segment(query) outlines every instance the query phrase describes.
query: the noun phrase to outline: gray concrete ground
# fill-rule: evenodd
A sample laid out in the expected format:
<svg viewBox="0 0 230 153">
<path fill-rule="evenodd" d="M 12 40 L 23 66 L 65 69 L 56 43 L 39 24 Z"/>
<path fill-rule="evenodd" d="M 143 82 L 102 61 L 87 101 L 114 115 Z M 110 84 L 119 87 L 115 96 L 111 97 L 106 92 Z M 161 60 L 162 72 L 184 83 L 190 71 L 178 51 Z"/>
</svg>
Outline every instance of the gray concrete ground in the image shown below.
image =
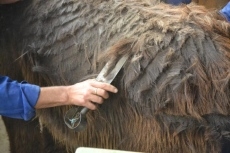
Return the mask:
<svg viewBox="0 0 230 153">
<path fill-rule="evenodd" d="M 0 115 L 0 152 L 3 153 L 9 153 L 9 144 L 8 139 L 5 128 L 4 124 Z"/>
</svg>

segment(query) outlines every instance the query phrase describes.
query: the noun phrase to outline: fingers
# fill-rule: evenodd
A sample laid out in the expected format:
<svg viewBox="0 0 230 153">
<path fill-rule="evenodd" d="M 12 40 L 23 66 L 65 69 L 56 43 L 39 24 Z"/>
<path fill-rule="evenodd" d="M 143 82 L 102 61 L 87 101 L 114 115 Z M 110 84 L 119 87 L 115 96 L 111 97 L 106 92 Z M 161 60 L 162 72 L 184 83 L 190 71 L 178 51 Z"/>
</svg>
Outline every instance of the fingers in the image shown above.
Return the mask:
<svg viewBox="0 0 230 153">
<path fill-rule="evenodd" d="M 90 102 L 85 103 L 85 105 L 83 105 L 89 109 L 94 110 L 97 108 L 95 104 L 89 101 Z"/>
<path fill-rule="evenodd" d="M 91 80 L 92 82 L 92 86 L 94 87 L 102 90 L 111 92 L 116 93 L 118 92 L 117 88 L 110 84 L 96 81 L 97 80 Z"/>
<path fill-rule="evenodd" d="M 99 96 L 105 99 L 109 98 L 109 95 L 107 91 L 103 89 L 99 88 L 94 88 L 94 90 L 93 94 L 97 96 L 98 97 Z"/>
<path fill-rule="evenodd" d="M 86 106 L 88 108 L 93 110 L 97 108 L 96 107 L 95 103 L 100 104 L 102 104 L 104 101 L 104 99 L 108 99 L 109 98 L 109 94 L 108 92 L 116 93 L 118 92 L 117 88 L 112 85 L 111 85 L 107 83 L 99 82 L 93 79 L 92 79 L 85 81 L 90 83 L 92 88 L 91 89 L 91 94 L 87 96 L 89 97 L 87 98 L 89 101 Z"/>
<path fill-rule="evenodd" d="M 96 108 L 96 104 L 102 104 L 104 101 L 103 97 L 102 97 L 98 95 L 96 95 L 92 93 L 93 94 L 88 95 L 87 99 L 89 99 L 84 101 L 83 100 L 82 105 L 92 110 L 95 110 Z"/>
<path fill-rule="evenodd" d="M 94 99 L 94 101 L 90 101 L 84 102 L 82 106 L 89 108 L 87 109 L 95 110 L 97 107 L 96 102 L 98 104 L 102 104 L 104 100 L 100 97 L 98 96 L 93 97 L 95 98 L 91 98 L 89 99 Z"/>
<path fill-rule="evenodd" d="M 100 96 L 92 94 L 89 99 L 91 100 L 89 101 L 91 101 L 98 104 L 102 104 L 104 101 L 104 99 Z"/>
<path fill-rule="evenodd" d="M 96 107 L 95 103 L 100 104 L 102 104 L 104 100 L 105 99 L 109 98 L 109 92 L 117 93 L 118 92 L 117 88 L 107 83 L 98 82 L 98 81 L 91 79 L 83 82 L 77 83 L 74 85 L 68 87 L 67 97 L 69 105 L 70 104 L 72 104 L 86 107 L 92 110 L 95 110 L 96 108 Z"/>
<path fill-rule="evenodd" d="M 97 80 L 89 80 L 93 82 L 91 82 L 92 87 L 94 87 L 94 88 L 92 92 L 93 94 L 101 97 L 105 99 L 109 98 L 109 96 L 108 92 L 118 93 L 116 92 L 118 92 L 117 88 L 111 85 L 111 84 L 95 81 Z"/>
</svg>

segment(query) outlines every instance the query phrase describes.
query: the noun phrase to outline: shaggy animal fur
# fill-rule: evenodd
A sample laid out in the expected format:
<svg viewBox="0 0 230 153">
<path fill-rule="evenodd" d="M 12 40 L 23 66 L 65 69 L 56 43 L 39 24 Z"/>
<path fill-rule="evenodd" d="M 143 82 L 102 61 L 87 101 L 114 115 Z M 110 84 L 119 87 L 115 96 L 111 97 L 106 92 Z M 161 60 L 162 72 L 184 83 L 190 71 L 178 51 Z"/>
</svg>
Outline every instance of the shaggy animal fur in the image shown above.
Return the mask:
<svg viewBox="0 0 230 153">
<path fill-rule="evenodd" d="M 114 64 L 122 56 L 129 54 L 129 59 L 113 83 L 119 90 L 119 94 L 111 94 L 109 99 L 95 111 L 91 111 L 87 114 L 88 126 L 86 130 L 78 133 L 69 129 L 64 125 L 63 118 L 69 107 L 61 107 L 39 110 L 37 115 L 43 127 L 51 133 L 57 143 L 64 145 L 67 151 L 72 152 L 78 147 L 83 146 L 138 151 L 144 152 L 171 153 L 215 153 L 219 152 L 229 144 L 230 120 L 229 90 L 230 52 L 230 27 L 228 23 L 218 18 L 215 13 L 210 13 L 203 7 L 192 4 L 175 7 L 148 0 L 128 0 L 124 1 L 116 0 L 84 0 L 72 0 L 60 1 L 35 0 L 22 3 L 11 7 L 17 7 L 17 12 L 10 12 L 13 24 L 8 32 L 4 26 L 4 36 L 10 36 L 13 31 L 15 35 L 11 41 L 18 45 L 16 49 L 21 70 L 23 78 L 37 84 L 44 85 L 53 85 L 72 84 L 79 81 L 86 76 L 97 74 L 109 59 L 114 62 L 109 66 L 113 68 Z"/>
</svg>

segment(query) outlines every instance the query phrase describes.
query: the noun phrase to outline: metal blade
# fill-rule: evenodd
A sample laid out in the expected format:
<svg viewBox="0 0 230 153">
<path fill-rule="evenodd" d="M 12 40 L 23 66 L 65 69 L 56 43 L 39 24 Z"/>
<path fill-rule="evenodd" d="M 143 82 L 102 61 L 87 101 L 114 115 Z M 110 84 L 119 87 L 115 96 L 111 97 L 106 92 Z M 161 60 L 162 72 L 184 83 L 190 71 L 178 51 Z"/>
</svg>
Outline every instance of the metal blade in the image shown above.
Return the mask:
<svg viewBox="0 0 230 153">
<path fill-rule="evenodd" d="M 113 69 L 105 76 L 104 76 L 109 67 L 109 62 L 107 63 L 106 64 L 98 75 L 96 79 L 98 81 L 108 83 L 110 84 L 114 79 L 127 60 L 128 58 L 128 56 L 123 56 L 117 63 Z"/>
</svg>

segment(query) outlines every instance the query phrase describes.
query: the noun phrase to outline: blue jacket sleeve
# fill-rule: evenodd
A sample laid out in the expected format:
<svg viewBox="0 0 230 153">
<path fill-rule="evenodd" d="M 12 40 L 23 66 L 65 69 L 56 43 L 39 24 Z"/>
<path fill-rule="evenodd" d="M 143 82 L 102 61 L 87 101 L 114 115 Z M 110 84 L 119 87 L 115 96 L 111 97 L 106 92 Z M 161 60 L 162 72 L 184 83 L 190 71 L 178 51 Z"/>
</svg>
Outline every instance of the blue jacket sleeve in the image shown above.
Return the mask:
<svg viewBox="0 0 230 153">
<path fill-rule="evenodd" d="M 220 12 L 227 20 L 228 21 L 230 21 L 230 2 L 228 2 L 226 6 L 221 9 Z"/>
<path fill-rule="evenodd" d="M 35 116 L 35 110 L 34 106 L 36 105 L 40 92 L 40 87 L 35 85 L 30 84 L 24 81 L 20 83 L 16 81 L 12 80 L 8 77 L 4 76 L 0 76 L 0 115 L 9 117 L 14 118 L 28 120 Z"/>
<path fill-rule="evenodd" d="M 165 3 L 174 5 L 178 5 L 182 3 L 187 4 L 191 3 L 191 0 L 166 0 Z"/>
</svg>

